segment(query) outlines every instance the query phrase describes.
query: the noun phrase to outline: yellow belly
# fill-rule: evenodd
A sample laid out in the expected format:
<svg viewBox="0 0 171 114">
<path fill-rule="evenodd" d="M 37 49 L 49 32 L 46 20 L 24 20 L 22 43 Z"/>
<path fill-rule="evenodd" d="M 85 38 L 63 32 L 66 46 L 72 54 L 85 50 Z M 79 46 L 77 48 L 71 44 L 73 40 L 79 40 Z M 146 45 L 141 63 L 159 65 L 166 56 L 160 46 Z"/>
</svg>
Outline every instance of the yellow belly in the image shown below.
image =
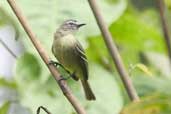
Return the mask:
<svg viewBox="0 0 171 114">
<path fill-rule="evenodd" d="M 59 62 L 72 73 L 76 73 L 77 76 L 80 77 L 82 73 L 81 74 L 82 69 L 81 71 L 80 66 L 76 55 L 75 54 L 75 43 L 77 43 L 77 40 L 72 36 L 74 35 L 68 35 L 62 38 L 58 39 L 56 39 L 56 40 L 53 44 L 53 45 L 52 49 L 53 53 Z"/>
</svg>

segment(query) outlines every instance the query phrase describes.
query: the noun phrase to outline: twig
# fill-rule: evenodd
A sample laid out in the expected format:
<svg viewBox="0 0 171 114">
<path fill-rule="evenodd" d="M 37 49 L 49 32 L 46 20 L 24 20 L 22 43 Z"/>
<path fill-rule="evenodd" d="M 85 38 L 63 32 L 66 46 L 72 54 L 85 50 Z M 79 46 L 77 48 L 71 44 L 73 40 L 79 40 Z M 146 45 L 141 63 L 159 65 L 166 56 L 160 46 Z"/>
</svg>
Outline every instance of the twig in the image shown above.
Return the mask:
<svg viewBox="0 0 171 114">
<path fill-rule="evenodd" d="M 51 114 L 48 110 L 48 109 L 42 106 L 39 106 L 37 110 L 37 113 L 35 114 L 40 114 L 40 109 L 44 110 L 47 114 Z"/>
<path fill-rule="evenodd" d="M 164 13 L 165 5 L 163 0 L 157 0 L 157 3 L 159 10 L 161 20 L 162 26 L 164 37 L 164 38 L 166 45 L 168 53 L 170 60 L 170 64 L 171 62 L 171 40 L 169 34 L 169 32 L 166 20 Z"/>
<path fill-rule="evenodd" d="M 96 0 L 88 0 L 90 6 L 96 19 L 98 25 L 100 29 L 103 36 L 103 38 L 110 53 L 115 64 L 118 71 L 123 82 L 129 96 L 131 100 L 136 101 L 140 100 L 139 99 L 139 98 L 133 85 L 130 78 L 129 77 L 128 73 L 125 68 L 118 51 L 112 39 L 112 37 L 109 31 L 108 30 L 107 26 L 104 21 L 103 17 L 96 2 Z"/>
<path fill-rule="evenodd" d="M 12 51 L 4 41 L 0 38 L 0 42 L 7 51 L 16 59 L 17 59 L 17 55 Z"/>
<path fill-rule="evenodd" d="M 74 96 L 64 80 L 61 80 L 60 74 L 59 73 L 56 68 L 52 65 L 50 65 L 48 64 L 50 60 L 47 53 L 46 52 L 39 41 L 39 39 L 38 41 L 35 35 L 32 31 L 28 23 L 26 18 L 22 13 L 20 9 L 18 7 L 15 1 L 16 0 L 7 0 L 10 6 L 17 17 L 22 26 L 29 37 L 34 46 L 38 52 L 40 56 L 43 60 L 47 66 L 52 75 L 55 79 L 60 87 L 63 93 L 68 100 L 72 105 L 78 114 L 86 114 L 85 110 L 80 104 L 76 97 Z"/>
</svg>

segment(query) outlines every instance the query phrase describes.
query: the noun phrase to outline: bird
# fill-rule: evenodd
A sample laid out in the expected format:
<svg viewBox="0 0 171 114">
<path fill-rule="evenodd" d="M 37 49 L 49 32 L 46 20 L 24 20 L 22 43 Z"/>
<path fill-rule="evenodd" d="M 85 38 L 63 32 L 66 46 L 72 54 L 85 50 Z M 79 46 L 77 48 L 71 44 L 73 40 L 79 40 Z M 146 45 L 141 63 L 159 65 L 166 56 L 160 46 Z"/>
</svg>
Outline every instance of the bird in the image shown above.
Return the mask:
<svg viewBox="0 0 171 114">
<path fill-rule="evenodd" d="M 92 90 L 88 81 L 89 76 L 88 69 L 88 63 L 87 58 L 85 54 L 85 52 L 82 46 L 78 40 L 76 39 L 75 34 L 79 29 L 81 27 L 87 24 L 79 24 L 77 20 L 71 19 L 68 20 L 64 21 L 59 27 L 54 34 L 54 38 L 52 46 L 52 52 L 55 57 L 58 61 L 61 66 L 66 69 L 66 71 L 70 72 L 72 74 L 71 76 L 75 81 L 81 80 L 82 85 L 84 90 L 86 99 L 89 100 L 96 100 L 96 98 Z"/>
</svg>

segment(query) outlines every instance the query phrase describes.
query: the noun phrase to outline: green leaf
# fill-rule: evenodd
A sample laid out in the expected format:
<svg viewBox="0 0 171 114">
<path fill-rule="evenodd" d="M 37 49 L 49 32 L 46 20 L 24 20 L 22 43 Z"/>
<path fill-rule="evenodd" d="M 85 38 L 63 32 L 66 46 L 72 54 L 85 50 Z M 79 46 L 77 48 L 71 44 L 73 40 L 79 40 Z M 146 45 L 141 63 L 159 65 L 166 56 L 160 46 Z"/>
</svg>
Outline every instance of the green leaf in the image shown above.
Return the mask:
<svg viewBox="0 0 171 114">
<path fill-rule="evenodd" d="M 7 11 L 5 11 L 1 6 L 0 9 L 0 13 L 1 11 L 0 16 L 0 27 L 2 27 L 6 25 L 11 25 L 15 28 L 16 34 L 15 38 L 18 38 L 19 36 L 19 35 L 16 23 L 12 17 L 13 16 L 9 15 Z"/>
<path fill-rule="evenodd" d="M 93 64 L 90 64 L 89 81 L 93 91 L 95 94 L 97 100 L 94 102 L 90 102 L 86 100 L 81 84 L 81 83 L 71 79 L 67 81 L 73 92 L 73 93 L 86 108 L 88 114 L 101 114 L 108 113 L 112 111 L 113 113 L 114 114 L 118 114 L 118 113 L 121 109 L 123 105 L 123 100 L 120 89 L 115 79 L 114 78 L 115 74 L 112 74 L 105 70 L 101 67 L 97 65 Z M 57 111 L 61 113 L 67 113 L 69 114 L 75 111 L 73 109 L 72 107 L 68 101 L 66 100 L 61 91 L 52 77 L 51 77 L 45 82 L 47 83 L 40 83 L 40 81 L 36 80 L 34 80 L 30 82 L 25 83 L 19 82 L 17 82 L 21 84 L 19 91 L 21 95 L 22 96 L 21 101 L 23 105 L 29 107 L 32 111 L 36 110 L 38 106 L 42 105 L 48 108 L 52 113 L 56 113 Z M 107 102 L 104 106 L 104 101 Z M 104 82 L 108 82 L 105 85 Z M 113 107 L 115 107 L 115 110 L 113 110 Z M 25 88 L 27 88 L 27 92 L 26 90 Z"/>
<path fill-rule="evenodd" d="M 136 91 L 137 89 L 139 95 L 142 96 L 148 95 L 154 93 L 166 94 L 171 95 L 171 91 L 168 91 L 171 86 L 170 79 L 164 77 L 160 77 L 154 76 L 153 77 L 145 76 L 139 74 L 138 76 L 133 76 L 132 79 L 136 88 Z"/>
<path fill-rule="evenodd" d="M 87 55 L 89 60 L 97 63 L 103 65 L 106 69 L 111 70 L 113 68 L 111 62 L 111 57 L 110 57 L 104 42 L 102 38 L 103 37 L 97 36 L 92 37 L 94 36 L 90 37 L 87 39 L 87 40 L 89 44 L 88 48 L 86 50 L 86 55 Z"/>
<path fill-rule="evenodd" d="M 171 110 L 171 97 L 169 96 L 158 95 L 154 95 L 154 96 L 147 97 L 142 99 L 141 101 L 137 102 L 130 103 L 130 104 L 123 108 L 123 109 L 120 114 L 170 114 Z"/>
<path fill-rule="evenodd" d="M 32 1 L 19 0 L 17 3 L 21 8 L 24 15 L 26 15 L 33 30 L 36 34 L 39 39 L 45 46 L 45 48 L 50 50 L 50 46 L 52 43 L 53 39 L 53 35 L 57 28 L 64 20 L 69 19 L 75 19 L 80 21 L 81 22 L 87 23 L 87 27 L 86 27 L 79 31 L 78 37 L 82 40 L 84 40 L 80 38 L 85 38 L 85 36 L 95 34 L 99 34 L 99 30 L 96 23 L 88 3 L 86 0 L 80 1 L 82 0 L 58 0 L 44 1 L 40 0 Z M 127 4 L 126 0 L 113 0 L 116 2 L 111 2 L 107 0 L 100 0 L 98 3 L 104 16 L 106 21 L 109 25 L 114 21 L 118 19 L 123 13 L 125 10 L 127 6 Z M 31 44 L 26 37 L 25 32 L 22 31 L 22 35 L 24 43 L 26 47 L 29 51 L 34 52 L 34 49 L 33 49 Z M 8 12 L 12 13 L 11 9 L 9 9 L 9 7 L 6 1 L 2 1 L 2 8 L 7 9 Z M 112 11 L 111 14 L 107 12 Z M 66 6 L 66 4 L 70 4 Z"/>
<path fill-rule="evenodd" d="M 169 57 L 168 57 L 165 55 L 159 53 L 153 52 L 145 52 L 144 54 L 147 60 L 147 62 L 148 60 L 150 64 L 156 69 L 158 70 L 156 71 L 158 71 L 164 76 L 168 78 L 171 78 L 171 67 Z"/>
<path fill-rule="evenodd" d="M 130 75 L 136 68 L 143 72 L 145 74 L 149 76 L 153 76 L 153 74 L 147 66 L 141 63 L 137 63 L 137 64 L 131 66 L 131 69 L 129 70 L 130 72 L 129 71 Z"/>
<path fill-rule="evenodd" d="M 118 76 L 114 73 L 111 73 L 104 69 L 102 66 L 94 64 L 89 64 L 90 68 L 89 76 L 90 76 L 89 80 L 91 87 L 92 85 L 92 89 L 94 92 L 96 97 L 96 101 L 94 102 L 87 102 L 87 109 L 86 109 L 88 114 L 110 114 L 112 111 L 112 114 L 118 114 L 120 111 L 123 105 L 123 97 L 121 92 L 121 88 L 120 88 L 118 83 L 115 77 Z"/>
<path fill-rule="evenodd" d="M 10 106 L 10 102 L 7 102 L 3 104 L 0 108 L 0 114 L 8 114 L 9 106 Z"/>
<path fill-rule="evenodd" d="M 164 0 L 166 5 L 167 6 L 170 11 L 171 9 L 171 1 L 169 0 Z"/>
<path fill-rule="evenodd" d="M 29 53 L 25 53 L 18 59 L 16 67 L 16 72 L 15 72 L 17 77 L 22 77 L 25 81 L 29 80 L 30 81 L 36 79 L 38 79 L 41 73 L 41 68 L 40 64 L 35 56 Z"/>
<path fill-rule="evenodd" d="M 13 88 L 15 89 L 17 86 L 15 81 L 9 81 L 3 78 L 0 78 L 0 87 L 5 87 L 3 86 Z"/>
<path fill-rule="evenodd" d="M 135 64 L 140 61 L 140 52 L 148 51 L 152 51 L 163 52 L 164 48 L 163 36 L 160 32 L 159 26 L 155 23 L 158 23 L 155 21 L 152 23 L 152 19 L 157 17 L 155 12 L 153 10 L 148 12 L 149 13 L 146 18 L 145 18 L 143 14 L 139 15 L 134 12 L 129 11 L 125 12 L 125 14 L 120 17 L 120 19 L 115 22 L 109 27 L 110 31 L 111 32 L 114 39 L 113 39 L 117 46 L 122 57 L 126 64 Z M 106 64 L 110 65 L 111 64 L 111 60 L 103 40 L 101 36 L 97 36 L 92 36 L 88 37 L 88 40 L 89 46 L 87 50 L 88 55 L 90 58 L 90 60 L 92 60 L 105 66 L 106 66 Z M 153 14 L 155 16 L 150 17 L 149 14 Z M 151 22 L 151 24 L 150 24 L 144 20 L 147 20 Z M 143 13 L 147 14 L 147 11 Z"/>
<path fill-rule="evenodd" d="M 125 60 L 130 61 L 132 62 L 137 60 L 138 58 L 139 52 L 142 52 L 148 50 L 148 51 L 151 50 L 161 52 L 163 52 L 164 48 L 163 35 L 161 34 L 159 29 L 157 25 L 151 25 L 141 19 L 142 17 L 141 15 L 139 16 L 128 12 L 120 18 L 117 22 L 112 24 L 110 28 L 112 34 L 115 39 L 115 41 L 119 44 L 120 50 L 121 53 Z M 128 55 L 130 56 L 127 56 Z"/>
</svg>

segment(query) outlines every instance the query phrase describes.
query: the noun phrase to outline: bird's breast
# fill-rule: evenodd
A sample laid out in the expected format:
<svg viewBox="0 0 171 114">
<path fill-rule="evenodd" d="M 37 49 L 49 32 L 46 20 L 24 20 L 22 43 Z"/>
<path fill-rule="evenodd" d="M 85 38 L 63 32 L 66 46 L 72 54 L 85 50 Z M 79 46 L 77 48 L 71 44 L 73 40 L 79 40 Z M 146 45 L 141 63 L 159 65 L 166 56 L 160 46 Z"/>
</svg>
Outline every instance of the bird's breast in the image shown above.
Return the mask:
<svg viewBox="0 0 171 114">
<path fill-rule="evenodd" d="M 77 61 L 77 59 L 74 50 L 75 52 L 74 48 L 75 50 L 75 43 L 77 43 L 77 41 L 74 37 L 73 35 L 69 35 L 65 36 L 61 38 L 59 38 L 54 41 L 52 49 L 53 53 L 60 63 L 66 67 L 72 70 L 73 69 L 76 67 L 78 66 L 75 64 Z"/>
</svg>

